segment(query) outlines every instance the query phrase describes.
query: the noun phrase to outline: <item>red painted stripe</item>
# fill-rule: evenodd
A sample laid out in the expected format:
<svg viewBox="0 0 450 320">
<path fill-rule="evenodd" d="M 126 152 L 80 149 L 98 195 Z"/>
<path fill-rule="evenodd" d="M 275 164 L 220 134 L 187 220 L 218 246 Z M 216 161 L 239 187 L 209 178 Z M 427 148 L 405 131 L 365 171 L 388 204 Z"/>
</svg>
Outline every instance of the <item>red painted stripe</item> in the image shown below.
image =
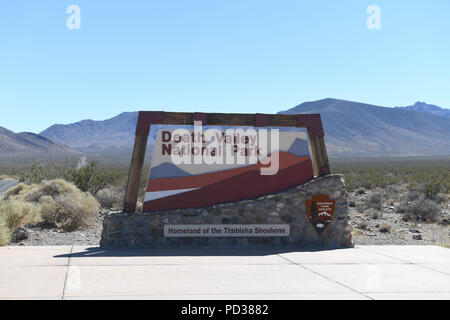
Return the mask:
<svg viewBox="0 0 450 320">
<path fill-rule="evenodd" d="M 146 192 L 170 190 L 196 188 L 200 188 L 244 173 L 250 171 L 257 171 L 259 172 L 261 167 L 265 167 L 260 162 L 256 164 L 244 167 L 220 171 L 198 175 L 183 177 L 167 178 L 149 179 L 147 185 Z M 279 152 L 279 171 L 287 168 L 306 160 L 310 160 L 310 157 L 298 157 L 286 152 Z"/>
<path fill-rule="evenodd" d="M 191 191 L 176 195 L 151 201 L 145 202 L 143 208 L 144 212 L 182 208 L 196 208 L 209 206 L 214 204 L 256 198 L 266 194 L 275 193 L 297 185 L 303 184 L 313 178 L 312 162 L 309 158 L 288 168 L 280 170 L 277 175 L 269 176 L 262 176 L 259 171 L 248 171 L 240 175 L 229 178 L 215 183 L 198 190 Z"/>
</svg>

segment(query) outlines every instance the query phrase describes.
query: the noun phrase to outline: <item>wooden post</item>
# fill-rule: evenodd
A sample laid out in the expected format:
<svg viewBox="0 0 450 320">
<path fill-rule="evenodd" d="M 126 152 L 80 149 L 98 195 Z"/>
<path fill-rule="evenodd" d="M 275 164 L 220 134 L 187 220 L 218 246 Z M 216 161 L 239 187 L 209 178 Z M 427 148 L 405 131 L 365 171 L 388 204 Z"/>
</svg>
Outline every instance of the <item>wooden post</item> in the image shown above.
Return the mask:
<svg viewBox="0 0 450 320">
<path fill-rule="evenodd" d="M 314 175 L 318 177 L 330 174 L 327 152 L 324 139 L 324 133 L 320 115 L 318 114 L 298 114 L 297 117 L 297 127 L 306 127 L 307 129 L 312 155 Z"/>
<path fill-rule="evenodd" d="M 140 111 L 138 115 L 136 130 L 136 134 L 133 152 L 129 172 L 126 191 L 123 208 L 123 212 L 133 212 L 136 210 L 136 206 L 144 162 L 148 137 L 150 130 L 151 124 L 163 124 L 164 112 L 158 111 Z"/>
<path fill-rule="evenodd" d="M 328 175 L 330 174 L 329 161 L 326 147 L 325 143 L 324 136 L 319 136 L 318 138 L 317 136 L 321 158 L 320 176 Z"/>
<path fill-rule="evenodd" d="M 130 166 L 125 197 L 123 209 L 123 212 L 135 212 L 136 206 L 139 190 L 141 177 L 142 173 L 148 138 L 148 134 L 146 135 L 140 135 L 136 134 L 133 152 Z"/>
<path fill-rule="evenodd" d="M 311 148 L 312 153 L 314 162 L 314 172 L 316 176 L 324 176 L 330 174 L 328 158 L 327 151 L 325 146 L 324 137 L 322 136 L 310 136 L 310 140 Z"/>
<path fill-rule="evenodd" d="M 317 146 L 315 137 L 311 135 L 311 131 L 308 127 L 308 135 L 311 149 L 311 153 L 313 166 L 314 176 L 319 177 L 320 175 L 320 159 Z"/>
</svg>

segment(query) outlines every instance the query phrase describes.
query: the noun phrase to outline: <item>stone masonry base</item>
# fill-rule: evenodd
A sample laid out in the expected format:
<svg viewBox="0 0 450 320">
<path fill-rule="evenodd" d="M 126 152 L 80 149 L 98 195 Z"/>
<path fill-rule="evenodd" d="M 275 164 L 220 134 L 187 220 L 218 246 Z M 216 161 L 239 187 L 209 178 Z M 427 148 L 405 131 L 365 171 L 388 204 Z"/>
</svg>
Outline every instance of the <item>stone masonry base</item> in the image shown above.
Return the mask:
<svg viewBox="0 0 450 320">
<path fill-rule="evenodd" d="M 235 247 L 240 248 L 272 248 L 289 247 L 300 248 L 316 247 L 325 248 L 352 247 L 351 228 L 349 222 L 347 198 L 344 181 L 342 175 L 331 175 L 323 177 L 316 178 L 305 184 L 297 186 L 275 194 L 266 195 L 256 199 L 213 205 L 209 207 L 193 209 L 179 209 L 146 213 L 131 213 L 113 212 L 105 217 L 100 245 L 104 247 L 113 247 L 198 248 L 204 247 L 213 248 Z M 290 224 L 290 236 L 284 237 L 165 237 L 163 231 L 166 224 L 174 225 L 219 224 Z M 319 234 L 308 220 L 306 213 L 305 201 L 318 194 L 327 194 L 331 200 L 335 200 L 335 212 L 330 223 L 325 231 Z"/>
</svg>

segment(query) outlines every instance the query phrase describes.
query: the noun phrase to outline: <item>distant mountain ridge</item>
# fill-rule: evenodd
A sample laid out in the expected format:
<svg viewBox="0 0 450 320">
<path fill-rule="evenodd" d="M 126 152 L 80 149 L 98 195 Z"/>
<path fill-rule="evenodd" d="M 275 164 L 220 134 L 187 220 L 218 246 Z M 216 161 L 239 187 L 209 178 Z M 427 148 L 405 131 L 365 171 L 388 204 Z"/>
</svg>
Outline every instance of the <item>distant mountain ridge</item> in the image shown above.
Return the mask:
<svg viewBox="0 0 450 320">
<path fill-rule="evenodd" d="M 321 114 L 329 154 L 333 156 L 417 156 L 450 155 L 450 118 L 428 114 L 414 110 L 410 110 L 402 108 L 390 108 L 349 101 L 328 98 L 316 101 L 304 103 L 280 113 L 288 114 L 305 113 L 317 113 Z"/>
<path fill-rule="evenodd" d="M 441 108 L 441 107 L 434 105 L 428 104 L 424 102 L 417 102 L 413 105 L 404 107 L 395 107 L 398 108 L 402 108 L 408 110 L 413 110 L 434 115 L 441 116 L 450 117 L 450 109 Z"/>
<path fill-rule="evenodd" d="M 79 152 L 61 144 L 54 142 L 43 136 L 28 132 L 16 133 L 0 126 L 0 157 L 5 158 L 28 158 L 33 157 L 45 159 L 52 158 L 66 157 L 79 155 Z"/>
<path fill-rule="evenodd" d="M 96 151 L 116 149 L 129 148 L 133 143 L 138 113 L 136 112 L 124 112 L 113 118 L 101 121 L 89 120 L 85 120 L 66 125 L 56 124 L 39 133 L 43 136 L 60 143 L 64 144 L 81 151 Z"/>
<path fill-rule="evenodd" d="M 415 108 L 406 107 L 390 108 L 355 102 L 328 98 L 321 100 L 304 103 L 279 113 L 317 113 L 321 114 L 326 137 L 327 146 L 330 156 L 344 157 L 373 156 L 431 156 L 450 155 L 450 118 L 445 116 L 432 114 L 423 111 L 422 104 L 415 104 Z M 138 112 L 125 112 L 113 118 L 102 121 L 86 120 L 67 125 L 54 125 L 43 131 L 41 135 L 60 143 L 84 152 L 102 154 L 111 153 L 128 155 L 133 145 Z M 433 105 L 427 105 L 427 110 L 434 110 Z M 149 137 L 150 142 L 156 137 Z"/>
</svg>

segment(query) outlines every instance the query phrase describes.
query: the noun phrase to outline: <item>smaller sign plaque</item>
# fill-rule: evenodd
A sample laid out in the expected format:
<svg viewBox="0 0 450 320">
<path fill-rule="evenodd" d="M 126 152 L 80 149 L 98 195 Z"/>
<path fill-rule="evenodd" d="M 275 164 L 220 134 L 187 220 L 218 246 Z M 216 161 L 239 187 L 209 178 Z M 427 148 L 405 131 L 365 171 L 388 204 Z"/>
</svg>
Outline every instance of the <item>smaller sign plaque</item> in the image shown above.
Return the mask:
<svg viewBox="0 0 450 320">
<path fill-rule="evenodd" d="M 290 235 L 290 226 L 285 224 L 281 225 L 263 224 L 255 225 L 220 224 L 222 225 L 164 225 L 164 236 L 167 237 L 286 237 Z"/>
<path fill-rule="evenodd" d="M 328 195 L 321 194 L 319 195 L 313 196 L 310 200 L 306 200 L 306 210 L 308 219 L 313 225 L 317 232 L 321 233 L 327 228 L 334 214 L 335 208 L 335 201 L 330 199 Z"/>
</svg>

